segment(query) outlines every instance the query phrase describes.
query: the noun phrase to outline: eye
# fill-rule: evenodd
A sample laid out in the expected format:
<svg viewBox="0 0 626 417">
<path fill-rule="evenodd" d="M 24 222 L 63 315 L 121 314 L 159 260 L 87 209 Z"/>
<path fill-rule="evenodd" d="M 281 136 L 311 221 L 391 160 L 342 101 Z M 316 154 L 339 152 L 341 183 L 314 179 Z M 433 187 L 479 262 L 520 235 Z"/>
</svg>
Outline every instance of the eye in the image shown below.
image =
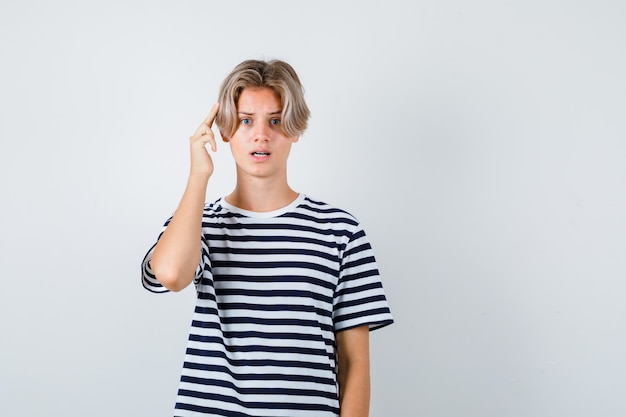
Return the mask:
<svg viewBox="0 0 626 417">
<path fill-rule="evenodd" d="M 280 125 L 281 124 L 281 120 L 277 118 L 274 118 L 270 120 L 270 124 L 276 126 L 276 125 Z"/>
<path fill-rule="evenodd" d="M 240 123 L 244 125 L 250 125 L 252 123 L 251 119 L 247 118 L 242 118 L 241 120 L 240 118 Z"/>
</svg>

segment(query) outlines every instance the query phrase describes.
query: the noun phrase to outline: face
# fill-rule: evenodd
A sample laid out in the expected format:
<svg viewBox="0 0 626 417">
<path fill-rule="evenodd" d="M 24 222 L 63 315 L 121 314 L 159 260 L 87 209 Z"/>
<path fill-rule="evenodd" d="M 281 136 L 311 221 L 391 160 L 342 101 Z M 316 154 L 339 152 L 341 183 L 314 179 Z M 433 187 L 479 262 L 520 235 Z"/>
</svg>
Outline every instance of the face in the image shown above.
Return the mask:
<svg viewBox="0 0 626 417">
<path fill-rule="evenodd" d="M 270 89 L 264 88 L 246 88 L 241 92 L 237 105 L 239 125 L 233 136 L 229 140 L 233 156 L 237 165 L 238 175 L 263 178 L 286 178 L 287 161 L 292 143 L 296 143 L 299 137 L 287 137 L 283 130 L 281 116 L 282 104 L 278 95 Z"/>
</svg>

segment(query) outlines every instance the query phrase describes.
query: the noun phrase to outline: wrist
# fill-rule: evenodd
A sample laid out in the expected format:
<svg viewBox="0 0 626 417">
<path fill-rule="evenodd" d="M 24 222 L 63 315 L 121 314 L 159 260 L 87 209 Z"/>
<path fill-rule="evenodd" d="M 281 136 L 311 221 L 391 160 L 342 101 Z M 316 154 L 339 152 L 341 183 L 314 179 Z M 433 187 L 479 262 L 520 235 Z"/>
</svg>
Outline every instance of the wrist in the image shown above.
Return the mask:
<svg viewBox="0 0 626 417">
<path fill-rule="evenodd" d="M 186 187 L 187 193 L 192 193 L 195 195 L 203 195 L 202 199 L 204 199 L 210 175 L 206 173 L 195 173 L 191 172 L 189 176 Z"/>
<path fill-rule="evenodd" d="M 191 171 L 189 175 L 189 179 L 188 180 L 191 184 L 191 182 L 196 183 L 202 183 L 206 184 L 211 176 L 211 174 L 206 172 L 197 172 Z"/>
</svg>

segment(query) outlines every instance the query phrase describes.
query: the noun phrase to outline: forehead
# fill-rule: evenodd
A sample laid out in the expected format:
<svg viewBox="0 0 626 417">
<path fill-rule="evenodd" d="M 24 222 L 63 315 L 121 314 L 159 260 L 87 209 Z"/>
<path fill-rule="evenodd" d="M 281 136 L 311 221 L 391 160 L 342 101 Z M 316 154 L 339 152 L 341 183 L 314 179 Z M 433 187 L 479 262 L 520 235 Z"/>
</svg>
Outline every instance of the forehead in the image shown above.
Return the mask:
<svg viewBox="0 0 626 417">
<path fill-rule="evenodd" d="M 268 110 L 272 112 L 281 109 L 281 101 L 279 95 L 274 91 L 268 88 L 244 88 L 240 94 L 237 103 L 237 109 L 246 110 L 251 110 L 255 109 L 262 110 Z"/>
</svg>

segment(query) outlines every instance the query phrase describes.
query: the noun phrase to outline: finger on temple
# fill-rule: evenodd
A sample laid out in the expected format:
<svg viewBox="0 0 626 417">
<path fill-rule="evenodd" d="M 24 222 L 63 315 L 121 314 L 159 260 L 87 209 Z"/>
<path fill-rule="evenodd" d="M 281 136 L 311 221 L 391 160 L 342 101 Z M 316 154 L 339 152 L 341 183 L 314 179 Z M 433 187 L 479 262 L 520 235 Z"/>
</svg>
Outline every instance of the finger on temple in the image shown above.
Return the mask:
<svg viewBox="0 0 626 417">
<path fill-rule="evenodd" d="M 219 108 L 219 103 L 215 103 L 212 107 L 209 113 L 204 122 L 206 124 L 210 127 L 211 127 L 216 116 Z"/>
</svg>

